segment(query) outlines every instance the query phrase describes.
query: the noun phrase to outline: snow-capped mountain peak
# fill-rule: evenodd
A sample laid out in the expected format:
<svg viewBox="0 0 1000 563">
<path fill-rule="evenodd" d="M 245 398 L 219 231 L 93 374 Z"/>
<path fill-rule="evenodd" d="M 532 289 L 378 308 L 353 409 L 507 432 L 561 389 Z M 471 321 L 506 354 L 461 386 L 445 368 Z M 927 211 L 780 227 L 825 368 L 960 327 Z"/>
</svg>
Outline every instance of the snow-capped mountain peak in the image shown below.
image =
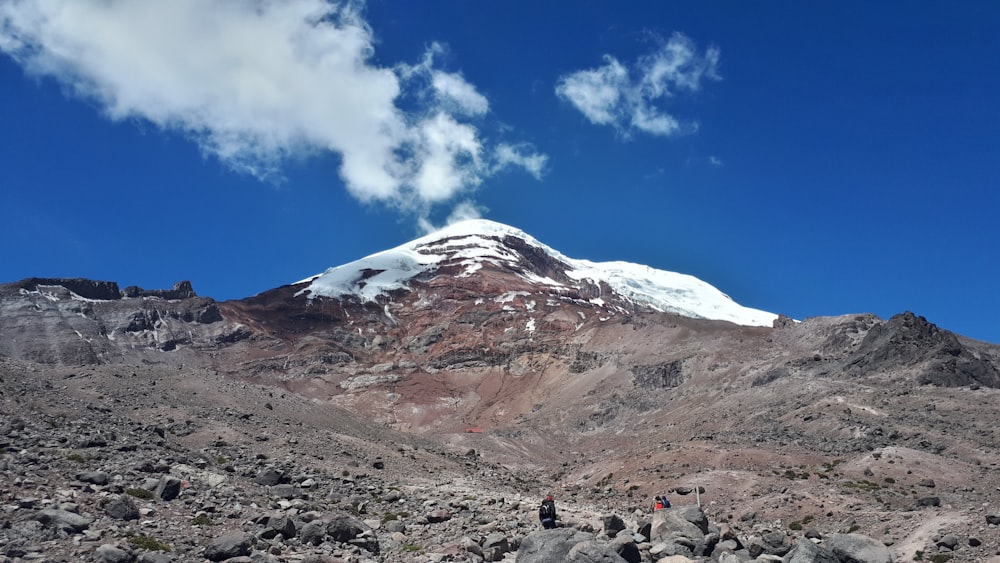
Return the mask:
<svg viewBox="0 0 1000 563">
<path fill-rule="evenodd" d="M 634 307 L 678 314 L 689 317 L 728 321 L 747 326 L 770 326 L 778 315 L 741 306 L 713 286 L 692 276 L 625 262 L 598 262 L 569 258 L 516 228 L 489 220 L 477 219 L 460 222 L 402 245 L 326 271 L 299 283 L 309 284 L 298 293 L 312 298 L 321 297 L 338 298 L 353 296 L 365 302 L 376 301 L 400 290 L 412 290 L 415 283 L 446 274 L 461 278 L 470 277 L 487 267 L 512 274 L 535 286 L 557 295 L 581 295 L 580 288 L 587 287 L 584 298 L 596 307 L 625 303 Z"/>
</svg>

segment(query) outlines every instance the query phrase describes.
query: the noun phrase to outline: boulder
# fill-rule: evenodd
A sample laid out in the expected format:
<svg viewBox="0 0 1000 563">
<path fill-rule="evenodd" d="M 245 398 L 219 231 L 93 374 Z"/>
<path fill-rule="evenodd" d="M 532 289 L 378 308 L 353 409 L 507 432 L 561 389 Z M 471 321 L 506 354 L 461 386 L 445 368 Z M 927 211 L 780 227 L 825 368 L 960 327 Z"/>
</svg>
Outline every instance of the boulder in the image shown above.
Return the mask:
<svg viewBox="0 0 1000 563">
<path fill-rule="evenodd" d="M 35 515 L 34 519 L 45 526 L 63 531 L 69 533 L 79 533 L 87 529 L 93 521 L 92 519 L 70 511 L 58 509 L 47 509 L 41 511 Z"/>
<path fill-rule="evenodd" d="M 641 553 L 638 546 L 635 541 L 630 535 L 624 534 L 620 534 L 614 538 L 610 543 L 610 547 L 623 559 L 629 563 L 641 563 Z"/>
<path fill-rule="evenodd" d="M 595 540 L 589 540 L 575 544 L 571 547 L 564 560 L 567 563 L 626 563 L 626 560 L 621 557 L 610 545 L 599 542 Z"/>
<path fill-rule="evenodd" d="M 204 557 L 212 561 L 222 561 L 236 557 L 249 556 L 251 552 L 252 536 L 242 532 L 230 532 L 215 539 L 205 548 Z"/>
<path fill-rule="evenodd" d="M 827 548 L 842 561 L 855 561 L 859 563 L 888 563 L 892 562 L 890 551 L 884 544 L 870 537 L 858 534 L 850 533 L 846 534 L 833 534 L 826 538 L 825 543 Z"/>
<path fill-rule="evenodd" d="M 169 475 L 164 475 L 159 481 L 154 492 L 155 496 L 163 500 L 169 501 L 178 497 L 180 493 L 182 483 L 180 479 Z"/>
<path fill-rule="evenodd" d="M 258 474 L 254 480 L 257 483 L 266 486 L 272 486 L 281 484 L 284 476 L 282 472 L 277 469 L 268 467 L 264 469 Z"/>
<path fill-rule="evenodd" d="M 108 544 L 104 544 L 95 549 L 95 556 L 97 560 L 102 563 L 131 563 L 134 559 L 132 554 L 114 545 Z"/>
<path fill-rule="evenodd" d="M 83 482 L 102 486 L 108 484 L 109 480 L 109 477 L 107 473 L 102 471 L 87 471 L 76 474 L 76 479 Z"/>
<path fill-rule="evenodd" d="M 565 560 L 571 548 L 579 543 L 593 540 L 595 536 L 589 533 L 577 531 L 571 528 L 557 528 L 532 532 L 523 538 L 517 552 L 516 563 L 549 563 Z"/>
<path fill-rule="evenodd" d="M 680 555 L 689 556 L 702 554 L 705 546 L 705 535 L 699 526 L 686 519 L 679 510 L 661 510 L 653 514 L 650 533 L 650 539 L 659 554 L 668 555 Z"/>
<path fill-rule="evenodd" d="M 499 533 L 491 533 L 483 540 L 482 547 L 482 555 L 485 561 L 502 561 L 505 554 L 511 551 L 511 545 L 506 535 Z"/>
<path fill-rule="evenodd" d="M 831 552 L 807 539 L 801 539 L 786 555 L 783 563 L 840 563 L 840 560 Z"/>
<path fill-rule="evenodd" d="M 105 513 L 109 516 L 118 520 L 137 520 L 140 514 L 136 503 L 130 497 L 122 495 L 112 499 L 105 505 Z"/>
<path fill-rule="evenodd" d="M 626 528 L 625 524 L 621 517 L 613 514 L 604 515 L 602 519 L 604 534 L 610 538 L 614 538 L 618 533 Z"/>
<path fill-rule="evenodd" d="M 344 514 L 340 514 L 335 516 L 328 521 L 325 528 L 325 533 L 336 541 L 343 543 L 348 542 L 360 536 L 365 532 L 371 529 L 360 520 L 352 516 Z"/>
</svg>

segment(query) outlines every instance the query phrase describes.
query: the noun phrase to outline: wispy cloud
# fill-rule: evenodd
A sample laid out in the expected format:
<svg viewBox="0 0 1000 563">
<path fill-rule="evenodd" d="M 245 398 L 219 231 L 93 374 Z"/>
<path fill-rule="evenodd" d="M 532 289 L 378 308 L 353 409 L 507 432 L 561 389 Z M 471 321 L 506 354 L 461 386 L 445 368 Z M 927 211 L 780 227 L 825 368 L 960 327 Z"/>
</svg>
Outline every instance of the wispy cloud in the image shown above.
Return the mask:
<svg viewBox="0 0 1000 563">
<path fill-rule="evenodd" d="M 545 157 L 527 149 L 525 160 L 507 159 L 483 136 L 483 124 L 468 121 L 488 114 L 489 100 L 461 75 L 435 68 L 434 54 L 441 46 L 433 45 L 418 65 L 388 68 L 374 64 L 375 35 L 353 2 L 338 3 L 321 0 L 169 0 L 8 0 L 0 3 L 0 49 L 20 63 L 30 74 L 57 79 L 72 96 L 95 102 L 111 120 L 145 120 L 163 129 L 182 133 L 198 143 L 202 150 L 236 170 L 264 179 L 278 179 L 285 160 L 328 150 L 341 155 L 340 174 L 349 192 L 361 201 L 386 203 L 417 214 L 427 213 L 428 207 L 462 197 L 504 166 L 519 166 L 538 176 L 534 161 Z M 399 100 L 409 96 L 422 102 L 403 110 Z"/>
<path fill-rule="evenodd" d="M 626 139 L 636 131 L 659 136 L 670 136 L 697 129 L 696 121 L 682 122 L 661 107 L 681 92 L 698 92 L 705 80 L 720 80 L 717 70 L 720 51 L 713 46 L 700 53 L 695 44 L 683 34 L 675 33 L 655 51 L 640 58 L 629 69 L 611 55 L 604 55 L 604 65 L 595 68 L 577 71 L 561 76 L 557 81 L 556 94 L 581 111 L 588 120 L 597 125 L 610 125 Z"/>
</svg>

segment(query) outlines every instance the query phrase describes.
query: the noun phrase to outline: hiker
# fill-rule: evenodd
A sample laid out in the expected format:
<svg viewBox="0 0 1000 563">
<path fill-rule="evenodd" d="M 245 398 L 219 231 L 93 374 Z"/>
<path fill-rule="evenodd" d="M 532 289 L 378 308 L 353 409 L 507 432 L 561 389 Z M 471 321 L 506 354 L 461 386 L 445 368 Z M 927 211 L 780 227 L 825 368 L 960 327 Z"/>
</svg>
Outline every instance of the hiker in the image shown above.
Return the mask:
<svg viewBox="0 0 1000 563">
<path fill-rule="evenodd" d="M 556 511 L 554 501 L 552 495 L 548 495 L 539 508 L 539 519 L 544 529 L 551 529 L 556 527 Z"/>
<path fill-rule="evenodd" d="M 662 510 L 671 506 L 670 501 L 664 496 L 654 496 L 654 511 Z"/>
</svg>

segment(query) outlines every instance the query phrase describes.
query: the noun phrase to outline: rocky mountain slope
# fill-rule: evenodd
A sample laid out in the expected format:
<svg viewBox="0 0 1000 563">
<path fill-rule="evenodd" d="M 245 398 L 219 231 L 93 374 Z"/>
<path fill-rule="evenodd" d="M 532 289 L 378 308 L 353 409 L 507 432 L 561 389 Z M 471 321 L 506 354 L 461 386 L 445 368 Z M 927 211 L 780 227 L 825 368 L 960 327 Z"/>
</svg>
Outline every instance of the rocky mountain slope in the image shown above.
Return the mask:
<svg viewBox="0 0 1000 563">
<path fill-rule="evenodd" d="M 567 258 L 519 231 L 488 223 L 448 231 L 244 300 L 221 302 L 197 296 L 189 283 L 154 291 L 86 280 L 31 279 L 0 286 L 0 346 L 6 439 L 0 552 L 12 561 L 51 551 L 68 560 L 98 560 L 98 546 L 113 543 L 133 556 L 198 560 L 225 529 L 251 535 L 255 556 L 296 562 L 312 556 L 362 561 L 525 559 L 536 524 L 531 513 L 538 496 L 552 491 L 577 529 L 600 531 L 617 515 L 633 538 L 651 518 L 649 498 L 665 492 L 692 522 L 705 519 L 730 549 L 713 553 L 694 543 L 686 551 L 664 547 L 668 534 L 635 543 L 641 561 L 680 555 L 710 560 L 797 557 L 788 550 L 808 533 L 830 554 L 832 534 L 865 535 L 899 560 L 984 561 L 1000 551 L 997 404 L 1000 382 L 1000 346 L 964 339 L 907 312 L 886 320 L 863 314 L 795 321 L 741 307 L 707 284 L 631 265 L 588 263 Z M 157 490 L 170 475 L 190 484 L 171 502 L 158 497 L 137 503 L 140 519 L 120 521 L 106 514 L 106 503 L 120 504 L 129 489 Z M 320 535 L 317 547 L 301 539 L 303 526 L 347 514 L 371 529 L 342 542 Z M 53 530 L 43 512 L 65 504 L 94 520 L 81 531 Z M 175 551 L 142 550 L 129 541 L 138 534 L 172 543 Z M 294 520 L 292 537 L 263 531 L 281 514 Z M 106 472 L 108 483 L 81 482 L 78 473 Z M 258 484 L 261 473 L 273 468 L 285 482 Z M 509 545 L 484 556 L 488 535 Z M 767 536 L 782 548 L 750 548 Z M 221 527 L 191 524 L 202 515 Z M 45 529 L 46 544 L 27 539 Z M 545 545 L 571 541 L 550 536 Z"/>
</svg>

